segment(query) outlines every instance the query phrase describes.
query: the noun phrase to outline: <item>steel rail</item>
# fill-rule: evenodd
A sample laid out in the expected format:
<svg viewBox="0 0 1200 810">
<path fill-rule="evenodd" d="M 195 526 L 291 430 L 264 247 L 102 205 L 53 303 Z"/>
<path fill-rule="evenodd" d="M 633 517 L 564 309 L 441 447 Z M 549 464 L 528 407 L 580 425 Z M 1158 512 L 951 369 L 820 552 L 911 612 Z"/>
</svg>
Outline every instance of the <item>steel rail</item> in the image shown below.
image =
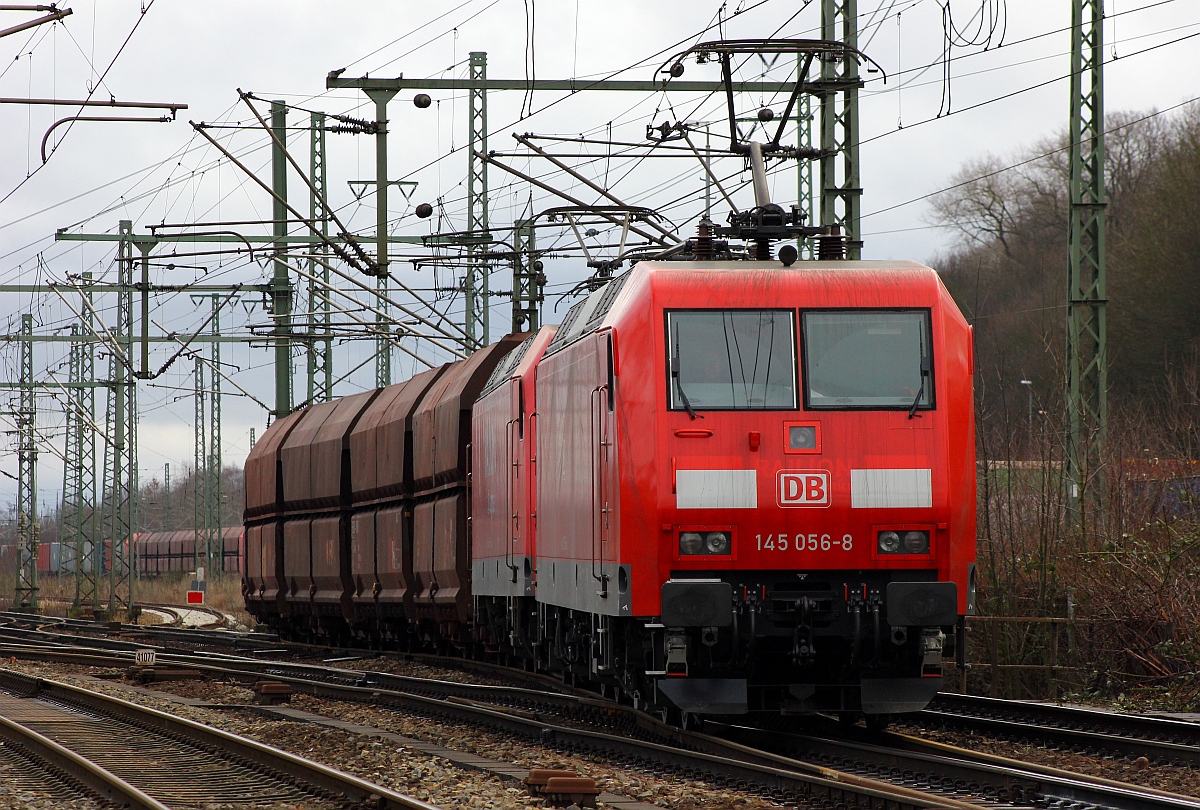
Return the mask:
<svg viewBox="0 0 1200 810">
<path fill-rule="evenodd" d="M 1175 719 L 1106 712 L 1094 709 L 944 693 L 939 695 L 930 708 L 913 718 L 914 722 L 923 726 L 934 725 L 974 728 L 993 733 L 1043 740 L 1060 745 L 1089 747 L 1132 756 L 1146 756 L 1152 760 L 1200 766 L 1200 723 Z"/>
<path fill-rule="evenodd" d="M 994 755 L 984 757 L 958 747 L 895 734 L 868 735 L 855 728 L 830 729 L 824 733 L 803 734 L 729 725 L 718 727 L 722 736 L 813 760 L 875 778 L 888 773 L 900 773 L 911 784 L 958 791 L 971 786 L 984 799 L 1022 806 L 1049 803 L 1066 808 L 1112 808 L 1116 810 L 1200 810 L 1200 799 L 1052 768 L 1045 768 Z"/>
<path fill-rule="evenodd" d="M 616 703 L 579 690 L 566 693 L 507 686 L 477 684 L 300 663 L 264 661 L 214 653 L 194 655 L 156 648 L 156 665 L 190 669 L 202 674 L 239 680 L 251 684 L 264 678 L 291 684 L 296 690 L 312 693 L 317 686 L 327 686 L 335 691 L 323 695 L 335 699 L 362 701 L 364 695 L 369 697 L 387 692 L 433 699 L 466 701 L 479 706 L 523 711 L 527 716 L 536 713 L 541 720 L 556 717 L 629 733 L 662 738 L 674 729 L 626 705 Z M 109 650 L 100 652 L 82 647 L 60 645 L 49 649 L 27 644 L 0 644 L 0 656 L 99 667 L 128 667 L 134 663 L 133 650 Z"/>
<path fill-rule="evenodd" d="M 63 644 L 80 643 L 116 650 L 131 650 L 155 646 L 144 642 L 129 641 L 130 636 L 193 645 L 209 643 L 249 652 L 328 656 L 348 653 L 366 658 L 377 657 L 379 651 L 337 648 L 281 640 L 274 634 L 255 632 L 215 631 L 156 626 L 122 625 L 119 634 L 122 638 L 56 633 L 46 629 L 29 629 L 0 625 L 0 637 L 5 634 Z M 434 666 L 447 667 L 506 680 L 516 679 L 543 688 L 585 697 L 595 697 L 595 692 L 567 685 L 552 676 L 479 661 L 420 653 L 382 652 L 383 656 L 428 663 Z M 0 613 L 0 621 L 18 620 L 45 628 L 51 625 L 90 633 L 105 632 L 95 622 L 78 619 L 49 618 L 34 614 L 9 612 Z"/>
<path fill-rule="evenodd" d="M 1134 758 L 1145 756 L 1153 762 L 1169 764 L 1200 765 L 1200 747 L 1194 744 L 1162 741 L 1146 737 L 1131 737 L 1112 733 L 1042 724 L 1034 721 L 960 715 L 926 710 L 920 714 L 919 723 L 923 726 L 959 727 L 980 731 L 990 735 L 1012 739 L 1038 740 L 1056 747 L 1079 750 L 1090 750 Z M 1191 726 L 1192 740 L 1200 739 L 1200 729 L 1193 724 L 1186 724 Z"/>
<path fill-rule="evenodd" d="M 897 732 L 886 732 L 884 736 L 889 745 L 910 750 L 934 752 L 959 758 L 1006 766 L 1015 760 L 997 755 L 974 751 L 952 745 Z M 1097 776 L 1085 775 L 1058 768 L 1026 762 L 1020 762 L 1020 767 L 1032 773 L 1086 781 L 1101 785 L 1119 788 L 1129 788 L 1129 783 Z M 1139 791 L 1171 798 L 1179 798 L 1181 794 L 1145 786 L 1136 786 Z M 1188 801 L 1197 801 L 1192 797 L 1182 796 Z"/>
<path fill-rule="evenodd" d="M 0 736 L 19 749 L 24 749 L 85 786 L 114 805 L 132 808 L 136 810 L 170 810 L 170 808 L 99 765 L 26 726 L 0 715 Z"/>
<path fill-rule="evenodd" d="M 379 809 L 438 810 L 436 806 L 396 792 L 341 771 L 254 740 L 134 703 L 62 682 L 32 676 L 0 668 L 7 687 L 23 683 L 36 696 L 109 716 L 134 725 L 218 750 L 257 764 L 290 778 L 353 802 L 362 802 Z"/>
</svg>

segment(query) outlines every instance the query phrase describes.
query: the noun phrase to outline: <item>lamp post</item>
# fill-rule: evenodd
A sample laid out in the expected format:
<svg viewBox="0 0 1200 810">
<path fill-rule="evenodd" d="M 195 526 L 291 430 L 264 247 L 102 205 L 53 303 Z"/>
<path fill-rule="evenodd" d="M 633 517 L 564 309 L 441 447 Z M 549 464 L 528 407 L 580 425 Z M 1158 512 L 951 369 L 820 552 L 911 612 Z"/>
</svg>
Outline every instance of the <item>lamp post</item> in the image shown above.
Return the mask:
<svg viewBox="0 0 1200 810">
<path fill-rule="evenodd" d="M 1019 381 L 1021 385 L 1026 386 L 1028 395 L 1028 428 L 1031 445 L 1033 436 L 1032 432 L 1033 416 L 1033 400 L 1032 387 L 1033 381 L 1023 379 Z"/>
</svg>

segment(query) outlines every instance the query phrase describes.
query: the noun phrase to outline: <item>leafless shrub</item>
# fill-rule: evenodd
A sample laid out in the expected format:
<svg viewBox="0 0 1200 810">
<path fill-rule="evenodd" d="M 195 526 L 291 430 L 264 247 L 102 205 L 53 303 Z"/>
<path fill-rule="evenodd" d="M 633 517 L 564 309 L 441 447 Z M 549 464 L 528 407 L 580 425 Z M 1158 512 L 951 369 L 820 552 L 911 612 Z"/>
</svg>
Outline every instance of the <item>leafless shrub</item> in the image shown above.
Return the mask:
<svg viewBox="0 0 1200 810">
<path fill-rule="evenodd" d="M 1160 398 L 1144 403 L 1115 407 L 1110 415 L 1109 439 L 1101 470 L 1079 504 L 1069 498 L 1063 458 L 1066 430 L 1059 401 L 1038 408 L 1033 420 L 1023 424 L 1016 409 L 999 407 L 980 413 L 979 548 L 981 614 L 1041 621 L 978 621 L 972 635 L 972 657 L 976 662 L 1006 666 L 981 668 L 973 687 L 1008 696 L 1040 695 L 1066 687 L 1124 691 L 1139 687 L 1156 688 L 1177 704 L 1200 697 L 1200 587 L 1200 469 L 1196 455 L 1200 410 L 1196 396 L 1200 382 L 1200 357 L 1194 349 L 1184 361 L 1168 369 Z"/>
</svg>

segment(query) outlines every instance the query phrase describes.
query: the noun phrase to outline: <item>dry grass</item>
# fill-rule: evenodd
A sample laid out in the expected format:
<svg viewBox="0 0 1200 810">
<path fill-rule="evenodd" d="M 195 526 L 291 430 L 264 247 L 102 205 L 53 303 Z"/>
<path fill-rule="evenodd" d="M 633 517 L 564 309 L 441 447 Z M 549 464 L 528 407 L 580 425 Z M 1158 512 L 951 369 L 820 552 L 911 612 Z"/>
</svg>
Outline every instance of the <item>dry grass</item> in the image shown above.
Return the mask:
<svg viewBox="0 0 1200 810">
<path fill-rule="evenodd" d="M 172 574 L 151 578 L 142 578 L 134 581 L 134 600 L 140 604 L 184 605 L 191 578 L 186 574 Z M 207 582 L 206 605 L 235 617 L 239 623 L 252 628 L 255 624 L 253 617 L 246 612 L 241 590 L 240 576 L 231 575 Z M 49 616 L 65 616 L 75 596 L 75 581 L 73 575 L 51 576 L 39 578 L 39 596 L 42 614 Z M 0 602 L 6 606 L 11 603 L 11 596 L 14 591 L 14 579 L 10 576 L 0 577 Z M 106 601 L 108 582 L 106 578 L 100 584 L 101 602 Z M 140 623 L 149 623 L 149 617 L 143 617 Z"/>
</svg>

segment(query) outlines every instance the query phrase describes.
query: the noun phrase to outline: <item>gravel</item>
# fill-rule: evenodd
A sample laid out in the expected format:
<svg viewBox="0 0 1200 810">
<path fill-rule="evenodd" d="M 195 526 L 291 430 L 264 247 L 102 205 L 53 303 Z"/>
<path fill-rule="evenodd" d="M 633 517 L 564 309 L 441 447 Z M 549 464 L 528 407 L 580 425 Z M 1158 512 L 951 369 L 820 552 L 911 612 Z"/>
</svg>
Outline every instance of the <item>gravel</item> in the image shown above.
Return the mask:
<svg viewBox="0 0 1200 810">
<path fill-rule="evenodd" d="M 48 783 L 48 776 L 35 766 L 9 751 L 6 745 L 0 745 L 0 810 L 90 810 L 99 810 L 100 805 L 88 799 L 82 798 L 65 788 L 56 792 L 54 783 Z"/>
<path fill-rule="evenodd" d="M 118 686 L 79 681 L 74 673 L 97 675 L 98 669 L 64 665 L 17 663 L 12 668 L 74 683 L 253 738 L 324 763 L 401 792 L 446 808 L 541 808 L 542 801 L 529 796 L 518 784 L 487 773 L 460 769 L 439 758 L 386 742 L 321 726 L 268 719 L 248 710 L 216 710 L 177 704 L 156 696 L 130 692 Z M 319 715 L 368 726 L 529 769 L 534 767 L 571 769 L 595 779 L 602 790 L 674 810 L 772 810 L 781 806 L 756 794 L 719 788 L 700 781 L 666 776 L 563 753 L 522 740 L 518 742 L 498 732 L 399 714 L 389 710 L 296 694 L 290 705 Z M 242 686 L 218 681 L 172 681 L 150 685 L 153 690 L 212 703 L 249 704 L 252 692 Z"/>
<path fill-rule="evenodd" d="M 514 686 L 512 682 L 450 667 L 432 666 L 420 661 L 413 661 L 391 656 L 381 656 L 376 658 L 340 663 L 336 665 L 354 669 L 411 677 L 433 679 L 461 683 L 467 683 L 498 686 Z"/>
</svg>

